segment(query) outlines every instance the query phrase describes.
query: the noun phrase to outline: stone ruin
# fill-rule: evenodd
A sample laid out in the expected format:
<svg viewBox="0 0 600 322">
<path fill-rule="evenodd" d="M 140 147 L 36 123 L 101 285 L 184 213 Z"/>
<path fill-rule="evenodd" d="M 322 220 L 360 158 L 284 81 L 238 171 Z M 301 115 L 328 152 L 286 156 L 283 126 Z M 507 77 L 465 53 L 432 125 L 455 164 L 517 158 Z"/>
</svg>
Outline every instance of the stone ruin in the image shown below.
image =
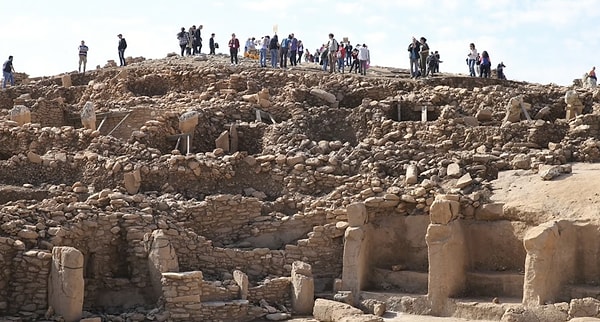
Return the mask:
<svg viewBox="0 0 600 322">
<path fill-rule="evenodd" d="M 149 61 L 138 60 L 123 68 L 108 67 L 85 73 L 33 79 L 0 92 L 0 299 L 0 315 L 10 320 L 89 321 L 223 321 L 281 320 L 310 315 L 321 321 L 381 321 L 386 311 L 509 321 L 562 321 L 583 316 L 599 316 L 600 274 L 596 260 L 599 223 L 595 218 L 570 219 L 523 212 L 494 200 L 493 184 L 500 172 L 517 170 L 534 173 L 553 166 L 553 176 L 571 172 L 570 163 L 600 163 L 600 91 L 451 75 L 413 81 L 406 70 L 379 69 L 367 77 L 321 73 L 314 65 L 288 70 L 259 69 L 250 61 L 233 68 L 223 56 L 200 60 L 175 57 Z"/>
</svg>

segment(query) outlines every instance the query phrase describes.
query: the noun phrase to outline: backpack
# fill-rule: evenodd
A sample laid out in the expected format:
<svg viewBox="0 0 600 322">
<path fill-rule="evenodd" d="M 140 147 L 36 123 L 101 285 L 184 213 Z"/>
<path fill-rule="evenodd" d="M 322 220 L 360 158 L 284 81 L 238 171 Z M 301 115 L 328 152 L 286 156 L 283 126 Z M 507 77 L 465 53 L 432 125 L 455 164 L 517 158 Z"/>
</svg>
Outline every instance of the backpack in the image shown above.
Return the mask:
<svg viewBox="0 0 600 322">
<path fill-rule="evenodd" d="M 284 38 L 284 39 L 281 44 L 281 47 L 284 48 L 288 48 L 289 44 L 289 40 L 288 38 Z"/>
</svg>

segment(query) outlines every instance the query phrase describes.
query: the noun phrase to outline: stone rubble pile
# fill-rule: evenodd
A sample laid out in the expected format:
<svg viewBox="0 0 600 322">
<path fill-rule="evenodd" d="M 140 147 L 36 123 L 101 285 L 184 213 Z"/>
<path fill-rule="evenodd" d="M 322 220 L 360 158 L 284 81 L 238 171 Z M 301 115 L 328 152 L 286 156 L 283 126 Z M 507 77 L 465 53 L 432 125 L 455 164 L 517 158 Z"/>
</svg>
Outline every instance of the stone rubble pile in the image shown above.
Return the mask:
<svg viewBox="0 0 600 322">
<path fill-rule="evenodd" d="M 0 184 L 15 188 L 0 204 L 0 252 L 3 268 L 0 278 L 0 314 L 26 320 L 96 318 L 111 321 L 184 321 L 188 320 L 245 321 L 261 317 L 271 320 L 289 319 L 293 314 L 313 314 L 317 319 L 338 321 L 347 315 L 363 315 L 355 321 L 380 321 L 385 308 L 379 301 L 363 304 L 375 316 L 365 315 L 358 309 L 314 299 L 314 294 L 330 291 L 344 269 L 345 238 L 354 226 L 346 208 L 358 202 L 365 203 L 364 225 L 371 220 L 429 215 L 452 204 L 451 217 L 431 219 L 443 226 L 457 220 L 505 220 L 501 205 L 491 202 L 491 184 L 500 171 L 519 169 L 538 173 L 542 181 L 570 172 L 569 162 L 600 162 L 600 89 L 580 89 L 447 75 L 418 82 L 388 74 L 369 77 L 342 74 L 326 75 L 311 67 L 278 70 L 260 69 L 248 62 L 231 68 L 221 56 L 202 59 L 171 57 L 159 60 L 133 59 L 126 68 L 105 67 L 89 73 L 34 80 L 0 92 Z M 75 287 L 82 297 L 58 304 L 55 290 L 81 280 Z"/>
</svg>

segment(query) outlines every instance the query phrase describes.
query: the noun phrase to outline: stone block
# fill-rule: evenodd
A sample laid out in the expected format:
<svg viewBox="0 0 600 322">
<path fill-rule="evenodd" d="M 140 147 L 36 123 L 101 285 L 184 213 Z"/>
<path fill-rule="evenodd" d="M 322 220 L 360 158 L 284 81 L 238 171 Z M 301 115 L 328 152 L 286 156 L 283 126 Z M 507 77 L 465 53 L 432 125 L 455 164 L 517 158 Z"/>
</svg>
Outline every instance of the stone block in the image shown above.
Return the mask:
<svg viewBox="0 0 600 322">
<path fill-rule="evenodd" d="M 193 134 L 196 126 L 197 126 L 199 121 L 198 117 L 198 113 L 195 111 L 189 111 L 187 112 L 182 114 L 179 118 L 179 130 L 183 133 L 189 134 Z"/>
<path fill-rule="evenodd" d="M 456 178 L 460 177 L 461 173 L 461 169 L 459 164 L 455 163 L 452 163 L 447 166 L 447 176 L 454 178 Z"/>
<path fill-rule="evenodd" d="M 87 102 L 86 102 L 80 114 L 81 121 L 84 128 L 94 130 L 96 130 L 96 115 L 93 103 L 89 101 Z"/>
<path fill-rule="evenodd" d="M 412 165 L 408 165 L 406 172 L 406 176 L 405 181 L 406 184 L 416 184 L 418 181 L 418 177 L 419 173 L 418 169 L 416 165 L 410 164 Z"/>
<path fill-rule="evenodd" d="M 315 96 L 325 101 L 330 104 L 334 104 L 337 100 L 336 96 L 322 89 L 316 88 L 314 88 L 310 90 L 310 94 Z"/>
<path fill-rule="evenodd" d="M 61 80 L 61 82 L 63 87 L 68 88 L 72 86 L 72 80 L 70 75 L 68 74 L 64 74 L 66 75 L 62 75 Z"/>
<path fill-rule="evenodd" d="M 313 317 L 320 321 L 338 321 L 344 317 L 348 317 L 356 315 L 361 315 L 364 313 L 359 309 L 347 304 L 335 301 L 323 299 L 317 299 L 313 308 Z"/>
<path fill-rule="evenodd" d="M 467 173 L 458 179 L 455 186 L 460 189 L 467 187 L 473 183 L 473 180 L 470 174 L 468 173 Z"/>
<path fill-rule="evenodd" d="M 355 203 L 348 205 L 346 209 L 348 221 L 350 227 L 359 227 L 365 224 L 368 219 L 368 215 L 366 207 L 364 203 Z"/>
<path fill-rule="evenodd" d="M 229 131 L 223 131 L 215 141 L 216 150 L 217 149 L 221 149 L 225 152 L 230 152 L 230 148 Z"/>
<path fill-rule="evenodd" d="M 505 203 L 487 203 L 489 204 L 484 204 L 477 208 L 475 212 L 475 218 L 478 220 L 502 220 L 504 213 L 503 208 Z"/>
<path fill-rule="evenodd" d="M 16 105 L 10 110 L 9 114 L 10 116 L 10 120 L 14 121 L 18 123 L 18 125 L 23 125 L 29 123 L 31 123 L 31 114 L 30 109 L 23 105 Z"/>
<path fill-rule="evenodd" d="M 458 217 L 460 206 L 460 202 L 446 199 L 444 195 L 438 195 L 430 207 L 430 219 L 432 224 L 447 224 Z"/>
</svg>

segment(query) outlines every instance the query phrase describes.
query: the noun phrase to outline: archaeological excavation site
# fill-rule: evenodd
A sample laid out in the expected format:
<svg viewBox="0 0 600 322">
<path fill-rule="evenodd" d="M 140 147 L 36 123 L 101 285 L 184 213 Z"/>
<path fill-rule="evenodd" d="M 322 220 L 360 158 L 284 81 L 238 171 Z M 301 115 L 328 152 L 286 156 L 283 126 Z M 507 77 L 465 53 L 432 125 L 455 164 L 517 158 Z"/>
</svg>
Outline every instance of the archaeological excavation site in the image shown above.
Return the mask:
<svg viewBox="0 0 600 322">
<path fill-rule="evenodd" d="M 8 321 L 202 321 L 231 322 L 288 320 L 365 322 L 390 321 L 403 314 L 513 322 L 558 321 L 600 316 L 600 90 L 576 81 L 569 87 L 446 74 L 414 81 L 404 69 L 372 67 L 367 76 L 325 73 L 312 64 L 286 70 L 261 68 L 252 60 L 243 60 L 239 66 L 229 66 L 227 57 L 218 55 L 156 59 L 130 58 L 127 67 L 107 66 L 81 74 L 75 72 L 48 77 L 17 76 L 17 85 L 0 92 L 0 319 Z"/>
</svg>

